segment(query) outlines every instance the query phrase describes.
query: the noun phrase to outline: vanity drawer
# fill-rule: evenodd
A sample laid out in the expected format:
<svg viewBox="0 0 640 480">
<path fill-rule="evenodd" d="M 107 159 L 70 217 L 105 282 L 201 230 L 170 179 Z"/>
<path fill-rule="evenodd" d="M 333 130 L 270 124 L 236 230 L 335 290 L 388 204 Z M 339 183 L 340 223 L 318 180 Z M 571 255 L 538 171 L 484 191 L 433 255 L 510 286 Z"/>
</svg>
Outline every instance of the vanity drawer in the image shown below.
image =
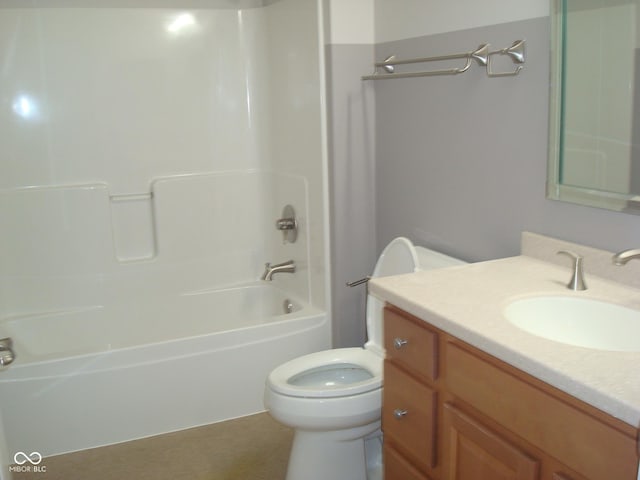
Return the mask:
<svg viewBox="0 0 640 480">
<path fill-rule="evenodd" d="M 591 412 L 578 408 L 578 401 L 568 396 L 557 396 L 553 388 L 540 382 L 530 382 L 503 362 L 457 344 L 447 342 L 444 353 L 446 370 L 443 374 L 448 391 L 528 442 L 556 458 L 573 470 L 593 480 L 634 480 L 637 461 L 635 454 L 635 440 Z"/>
<path fill-rule="evenodd" d="M 415 373 L 423 376 L 429 380 L 433 381 L 438 377 L 437 366 L 438 351 L 437 353 L 438 338 L 437 333 L 427 328 L 424 322 L 405 313 L 401 313 L 394 309 L 386 307 L 384 317 L 384 341 L 386 353 L 386 358 L 392 360 Z"/>
<path fill-rule="evenodd" d="M 412 461 L 423 469 L 435 467 L 436 461 L 436 420 L 437 398 L 436 391 L 418 381 L 389 361 L 385 361 L 384 368 L 384 379 L 382 421 L 382 426 L 385 436 L 404 446 L 406 453 L 412 457 Z"/>
</svg>

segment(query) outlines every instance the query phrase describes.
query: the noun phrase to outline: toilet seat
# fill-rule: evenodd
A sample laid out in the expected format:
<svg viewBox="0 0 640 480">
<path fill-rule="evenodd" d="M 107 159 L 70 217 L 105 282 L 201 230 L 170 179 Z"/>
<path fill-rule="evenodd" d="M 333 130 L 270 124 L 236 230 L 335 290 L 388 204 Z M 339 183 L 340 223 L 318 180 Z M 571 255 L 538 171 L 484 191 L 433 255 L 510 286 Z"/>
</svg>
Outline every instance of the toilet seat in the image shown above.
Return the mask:
<svg viewBox="0 0 640 480">
<path fill-rule="evenodd" d="M 279 366 L 270 373 L 267 382 L 270 389 L 280 394 L 293 397 L 316 398 L 332 398 L 356 395 L 382 388 L 382 357 L 362 348 L 356 347 L 327 350 L 306 355 L 296 358 Z"/>
</svg>

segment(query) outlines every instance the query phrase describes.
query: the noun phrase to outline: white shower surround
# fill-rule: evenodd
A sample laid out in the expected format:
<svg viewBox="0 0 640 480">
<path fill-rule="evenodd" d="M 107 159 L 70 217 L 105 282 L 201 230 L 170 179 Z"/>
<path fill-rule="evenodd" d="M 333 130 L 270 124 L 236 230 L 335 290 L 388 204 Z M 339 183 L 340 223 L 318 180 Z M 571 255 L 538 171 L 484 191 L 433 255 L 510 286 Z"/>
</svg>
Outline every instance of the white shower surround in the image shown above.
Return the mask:
<svg viewBox="0 0 640 480">
<path fill-rule="evenodd" d="M 9 432 L 9 454 L 22 448 L 52 454 L 150 435 L 253 413 L 261 408 L 262 370 L 297 355 L 329 347 L 326 179 L 321 10 L 317 0 L 283 0 L 272 2 L 169 1 L 91 2 L 91 9 L 65 6 L 19 8 L 19 2 L 0 1 L 0 54 L 6 59 L 0 96 L 11 101 L 0 112 L 0 213 L 6 233 L 0 253 L 0 332 L 14 337 L 17 360 L 6 372 L 0 372 L 0 402 L 7 432 L 21 427 L 9 417 L 26 418 L 36 396 L 58 395 L 49 412 L 41 411 L 42 424 L 82 388 L 108 389 L 123 413 L 107 416 L 112 432 L 100 439 L 39 444 L 35 437 L 22 437 L 18 447 Z M 291 259 L 297 261 L 297 274 L 274 276 L 279 297 L 296 299 L 302 310 L 285 319 L 267 311 L 253 326 L 244 321 L 250 306 L 229 311 L 220 304 L 206 304 L 196 312 L 185 294 L 198 295 L 254 285 L 266 263 Z M 273 224 L 286 203 L 296 206 L 301 230 L 296 244 L 285 244 Z M 124 428 L 131 420 L 124 412 L 153 402 L 153 395 L 163 396 L 164 411 L 155 411 L 152 430 Z M 130 369 L 111 365 L 104 369 L 124 375 L 113 383 L 100 384 L 101 373 L 88 381 L 94 364 L 135 357 Z M 179 391 L 174 391 L 164 374 L 172 369 L 181 371 Z M 209 318 L 212 330 L 194 332 L 181 314 L 201 325 Z M 227 330 L 215 327 L 216 314 L 238 322 Z M 222 396 L 219 405 L 200 392 L 205 384 Z M 177 414 L 184 396 L 190 399 L 183 407 L 199 414 Z M 45 370 L 51 383 L 46 388 L 36 372 Z M 43 338 L 59 339 L 59 347 L 42 342 Z M 192 363 L 172 362 L 172 352 Z M 197 341 L 199 350 L 184 351 Z M 144 352 L 157 352 L 145 360 Z"/>
</svg>

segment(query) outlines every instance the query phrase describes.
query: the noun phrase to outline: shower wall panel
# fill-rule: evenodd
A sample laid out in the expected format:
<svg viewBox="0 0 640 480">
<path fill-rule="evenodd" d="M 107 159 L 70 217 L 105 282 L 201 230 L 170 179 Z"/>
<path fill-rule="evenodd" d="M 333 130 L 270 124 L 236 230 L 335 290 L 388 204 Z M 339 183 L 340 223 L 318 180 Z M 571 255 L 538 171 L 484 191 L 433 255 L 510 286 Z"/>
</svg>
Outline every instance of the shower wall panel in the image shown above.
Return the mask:
<svg viewBox="0 0 640 480">
<path fill-rule="evenodd" d="M 325 306 L 325 233 L 324 132 L 317 2 L 286 0 L 259 3 L 257 8 L 207 8 L 183 9 L 173 8 L 143 8 L 147 0 L 107 7 L 108 2 L 91 2 L 91 7 L 18 8 L 20 2 L 0 1 L 0 210 L 4 231 L 0 251 L 0 318 L 116 302 L 124 295 L 154 296 L 175 289 L 206 289 L 259 279 L 266 262 L 277 263 L 294 257 L 300 270 L 295 279 L 278 277 L 289 290 L 321 307 Z M 284 244 L 274 225 L 285 204 L 295 206 L 302 231 L 296 244 Z"/>
<path fill-rule="evenodd" d="M 268 134 L 273 166 L 278 171 L 302 176 L 307 180 L 308 196 L 308 214 L 305 220 L 309 241 L 309 259 L 308 268 L 312 303 L 322 308 L 326 307 L 325 298 L 328 294 L 326 283 L 328 279 L 327 261 L 328 235 L 325 191 L 327 182 L 326 161 L 326 133 L 324 67 L 324 43 L 316 40 L 322 38 L 318 18 L 318 2 L 305 0 L 279 0 L 266 7 L 266 57 L 269 66 L 266 79 L 269 122 Z M 286 196 L 286 189 L 278 192 L 284 202 Z"/>
<path fill-rule="evenodd" d="M 0 139 L 3 160 L 0 166 L 0 188 L 104 182 L 108 184 L 112 195 L 147 193 L 152 177 L 189 173 L 260 167 L 269 164 L 268 148 L 262 129 L 266 122 L 264 78 L 264 13 L 262 9 L 181 11 L 168 9 L 114 8 L 0 9 L 0 57 L 3 61 L 0 95 L 7 104 L 0 111 Z"/>
<path fill-rule="evenodd" d="M 221 288 L 257 280 L 263 271 L 265 261 L 284 260 L 286 255 L 297 260 L 303 275 L 282 279 L 281 285 L 305 301 L 309 300 L 309 282 L 305 273 L 308 263 L 308 239 L 305 222 L 308 217 L 306 180 L 301 176 L 255 171 L 243 171 L 159 178 L 153 181 L 150 198 L 153 222 L 154 252 L 148 260 L 121 261 L 115 238 L 116 227 L 108 187 L 100 184 L 77 187 L 52 187 L 26 188 L 0 191 L 0 217 L 6 230 L 0 252 L 2 319 L 48 312 L 62 312 L 126 302 L 134 295 L 137 302 L 146 299 L 150 302 L 169 293 Z M 297 205 L 302 229 L 296 244 L 282 244 L 282 235 L 272 226 L 284 201 Z"/>
</svg>

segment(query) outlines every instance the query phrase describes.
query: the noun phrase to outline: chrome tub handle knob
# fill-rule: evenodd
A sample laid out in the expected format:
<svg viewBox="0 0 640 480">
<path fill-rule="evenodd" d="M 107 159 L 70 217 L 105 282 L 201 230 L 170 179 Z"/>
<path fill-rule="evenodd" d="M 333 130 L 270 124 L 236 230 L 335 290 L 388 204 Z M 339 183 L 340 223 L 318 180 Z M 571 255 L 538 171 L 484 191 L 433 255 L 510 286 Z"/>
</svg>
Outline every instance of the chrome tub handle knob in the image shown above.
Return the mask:
<svg viewBox="0 0 640 480">
<path fill-rule="evenodd" d="M 0 367 L 8 366 L 15 360 L 16 356 L 13 350 L 13 343 L 12 338 L 8 337 L 6 338 L 0 339 Z"/>
</svg>

